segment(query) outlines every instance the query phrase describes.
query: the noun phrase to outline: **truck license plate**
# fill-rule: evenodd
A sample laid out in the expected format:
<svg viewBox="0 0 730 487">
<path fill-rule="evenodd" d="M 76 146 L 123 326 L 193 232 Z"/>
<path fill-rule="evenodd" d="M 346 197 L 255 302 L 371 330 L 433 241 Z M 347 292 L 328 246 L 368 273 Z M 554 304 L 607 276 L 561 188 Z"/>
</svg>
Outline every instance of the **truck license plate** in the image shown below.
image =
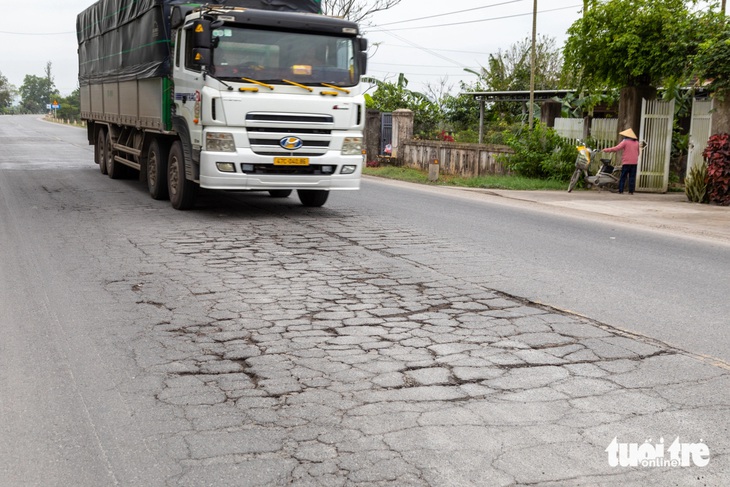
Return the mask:
<svg viewBox="0 0 730 487">
<path fill-rule="evenodd" d="M 304 158 L 282 157 L 274 157 L 274 165 L 289 166 L 309 166 L 309 158 Z"/>
</svg>

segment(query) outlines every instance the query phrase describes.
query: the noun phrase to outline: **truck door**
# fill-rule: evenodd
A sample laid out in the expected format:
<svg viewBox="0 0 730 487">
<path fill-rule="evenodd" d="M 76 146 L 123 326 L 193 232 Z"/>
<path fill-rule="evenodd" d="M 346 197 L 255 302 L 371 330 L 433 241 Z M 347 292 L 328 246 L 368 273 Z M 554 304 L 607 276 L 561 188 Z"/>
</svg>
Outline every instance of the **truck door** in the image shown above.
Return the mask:
<svg viewBox="0 0 730 487">
<path fill-rule="evenodd" d="M 175 50 L 175 63 L 173 71 L 175 90 L 174 96 L 175 110 L 176 115 L 185 119 L 189 130 L 193 149 L 200 149 L 202 142 L 202 122 L 201 118 L 202 106 L 201 96 L 203 85 L 203 74 L 201 70 L 193 61 L 193 53 L 192 44 L 189 40 L 191 31 L 179 29 L 177 33 Z"/>
</svg>

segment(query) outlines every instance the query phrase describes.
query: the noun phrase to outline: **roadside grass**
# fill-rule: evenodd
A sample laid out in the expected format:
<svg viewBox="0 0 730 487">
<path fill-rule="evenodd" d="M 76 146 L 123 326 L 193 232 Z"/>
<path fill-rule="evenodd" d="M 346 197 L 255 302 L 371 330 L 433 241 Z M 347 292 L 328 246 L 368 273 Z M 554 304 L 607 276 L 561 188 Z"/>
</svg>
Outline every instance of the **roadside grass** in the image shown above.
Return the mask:
<svg viewBox="0 0 730 487">
<path fill-rule="evenodd" d="M 428 172 L 417 169 L 391 166 L 382 166 L 378 167 L 363 167 L 363 174 L 379 177 L 429 185 L 439 185 L 480 188 L 515 190 L 557 190 L 566 191 L 568 183 L 562 181 L 535 179 L 516 176 L 484 176 L 467 178 L 447 175 L 440 175 L 439 180 L 435 182 L 428 181 Z"/>
</svg>

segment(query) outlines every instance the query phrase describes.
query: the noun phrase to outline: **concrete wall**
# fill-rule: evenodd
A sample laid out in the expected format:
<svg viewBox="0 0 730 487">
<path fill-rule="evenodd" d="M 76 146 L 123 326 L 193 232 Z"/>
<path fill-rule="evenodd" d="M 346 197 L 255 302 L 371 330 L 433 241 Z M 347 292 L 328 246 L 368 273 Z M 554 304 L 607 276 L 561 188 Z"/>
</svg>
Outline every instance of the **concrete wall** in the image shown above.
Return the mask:
<svg viewBox="0 0 730 487">
<path fill-rule="evenodd" d="M 509 174 L 503 163 L 498 160 L 502 156 L 508 155 L 513 151 L 506 146 L 470 144 L 461 144 L 450 142 L 410 140 L 400 144 L 398 161 L 399 165 L 421 169 L 427 171 L 434 160 L 438 160 L 441 174 L 457 175 L 467 177 Z"/>
<path fill-rule="evenodd" d="M 711 134 L 730 133 L 730 93 L 725 95 L 722 99 L 718 98 L 715 98 L 714 107 L 712 115 L 711 128 Z"/>
<path fill-rule="evenodd" d="M 399 109 L 392 112 L 393 129 L 391 146 L 392 144 L 392 157 L 400 157 L 400 149 L 402 145 L 413 137 L 414 114 L 411 110 L 405 109 Z"/>
<path fill-rule="evenodd" d="M 460 144 L 442 141 L 425 141 L 413 139 L 413 112 L 409 110 L 395 110 L 393 114 L 393 124 L 392 157 L 391 162 L 400 166 L 411 167 L 428 171 L 436 159 L 439 164 L 439 173 L 445 174 L 469 177 L 509 173 L 503 163 L 498 160 L 500 156 L 507 155 L 513 151 L 507 146 L 476 144 Z"/>
<path fill-rule="evenodd" d="M 366 122 L 364 134 L 364 145 L 366 152 L 366 163 L 371 162 L 377 162 L 380 153 L 381 133 L 381 112 L 369 109 L 366 113 Z"/>
</svg>

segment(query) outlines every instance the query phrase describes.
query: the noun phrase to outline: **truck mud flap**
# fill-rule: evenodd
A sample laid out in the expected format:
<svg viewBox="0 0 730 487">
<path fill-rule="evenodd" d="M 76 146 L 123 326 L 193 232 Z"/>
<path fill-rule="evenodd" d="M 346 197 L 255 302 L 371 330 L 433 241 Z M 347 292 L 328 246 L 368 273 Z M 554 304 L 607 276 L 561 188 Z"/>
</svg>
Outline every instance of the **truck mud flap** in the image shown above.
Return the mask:
<svg viewBox="0 0 730 487">
<path fill-rule="evenodd" d="M 200 177 L 200 152 L 193 150 L 187 124 L 184 118 L 180 117 L 173 117 L 172 122 L 174 130 L 177 132 L 181 141 L 185 160 L 185 166 L 186 178 L 189 180 L 199 181 Z"/>
</svg>

